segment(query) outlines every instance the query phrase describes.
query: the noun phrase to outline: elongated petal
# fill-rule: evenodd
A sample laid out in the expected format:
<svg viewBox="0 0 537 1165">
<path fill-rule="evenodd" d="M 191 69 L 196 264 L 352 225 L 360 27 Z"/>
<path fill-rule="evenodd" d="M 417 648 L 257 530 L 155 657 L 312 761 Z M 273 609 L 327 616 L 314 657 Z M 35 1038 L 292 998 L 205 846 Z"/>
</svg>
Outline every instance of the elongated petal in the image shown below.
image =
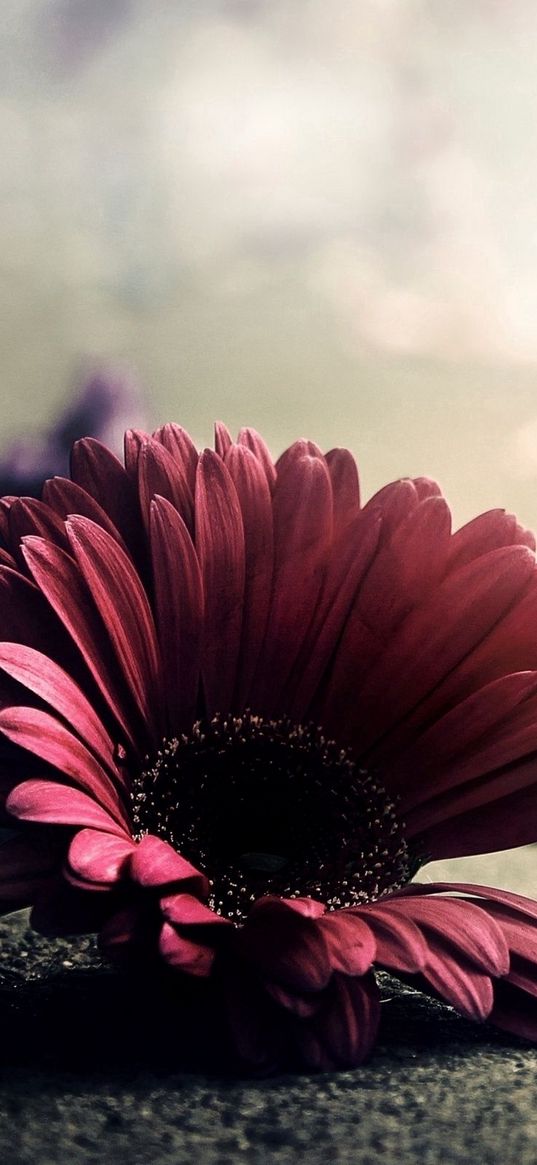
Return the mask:
<svg viewBox="0 0 537 1165">
<path fill-rule="evenodd" d="M 149 834 L 141 839 L 132 855 L 130 869 L 131 877 L 144 888 L 156 888 L 176 883 L 185 883 L 185 890 L 193 889 L 204 897 L 208 891 L 208 882 L 204 875 L 172 849 L 170 845 L 156 836 Z"/>
<path fill-rule="evenodd" d="M 200 977 L 207 977 L 210 973 L 214 958 L 214 950 L 206 946 L 178 934 L 174 927 L 165 921 L 162 927 L 159 942 L 159 951 L 165 962 L 171 966 L 188 974 Z"/>
<path fill-rule="evenodd" d="M 179 425 L 172 423 L 167 423 L 156 430 L 153 436 L 169 451 L 180 466 L 188 482 L 193 497 L 194 492 L 198 455 L 195 445 L 187 432 Z"/>
<path fill-rule="evenodd" d="M 203 628 L 203 587 L 198 559 L 188 531 L 181 517 L 170 503 L 159 497 L 151 503 L 150 535 L 157 628 L 163 669 L 163 684 L 170 728 L 175 732 L 189 729 L 194 719 L 199 683 Z"/>
<path fill-rule="evenodd" d="M 242 626 L 245 571 L 245 556 L 243 523 L 239 502 L 230 474 L 218 455 L 207 449 L 201 456 L 198 466 L 196 485 L 196 544 L 204 586 L 205 612 L 202 669 L 203 684 L 208 711 L 210 715 L 217 711 L 225 712 L 230 708 L 236 677 Z"/>
<path fill-rule="evenodd" d="M 126 551 L 127 548 L 120 533 L 102 506 L 84 489 L 73 481 L 58 476 L 46 481 L 43 487 L 42 497 L 44 502 L 64 521 L 69 515 L 77 515 L 86 517 L 99 525 L 104 529 L 122 545 Z"/>
<path fill-rule="evenodd" d="M 238 707 L 246 706 L 265 633 L 269 610 L 271 594 L 273 561 L 273 528 L 271 498 L 266 473 L 261 463 L 247 447 L 240 445 L 231 445 L 226 455 L 225 463 L 234 483 L 241 510 L 244 530 L 245 552 L 245 576 L 244 607 L 236 699 Z"/>
<path fill-rule="evenodd" d="M 96 613 L 90 605 L 88 593 L 77 566 L 66 553 L 40 539 L 30 538 L 25 540 L 24 549 L 25 558 L 36 582 L 80 652 L 110 709 L 130 743 L 135 744 L 135 739 L 125 708 L 125 692 L 121 690 L 120 678 L 115 673 L 108 646 L 103 640 L 102 630 Z"/>
<path fill-rule="evenodd" d="M 98 762 L 79 740 L 51 715 L 33 707 L 8 707 L 0 710 L 0 731 L 10 740 L 52 765 L 95 798 L 117 821 L 124 822 L 125 816 L 116 787 Z"/>
<path fill-rule="evenodd" d="M 273 499 L 274 543 L 274 569 L 271 604 L 264 643 L 252 692 L 252 704 L 262 710 L 279 711 L 278 694 L 282 689 L 298 656 L 316 609 L 323 581 L 332 534 L 332 498 L 330 481 L 324 459 L 309 456 L 296 459 L 290 458 L 279 471 Z"/>
<path fill-rule="evenodd" d="M 66 524 L 70 542 L 81 572 L 103 621 L 129 690 L 147 726 L 153 726 L 156 718 L 155 695 L 159 693 L 159 655 L 155 628 L 147 597 L 131 561 L 108 534 L 88 519 L 73 517 Z"/>
<path fill-rule="evenodd" d="M 124 837 L 125 829 L 92 798 L 85 793 L 71 787 L 48 780 L 34 779 L 19 784 L 10 795 L 7 802 L 7 810 L 14 816 L 22 820 L 61 825 L 85 826 Z"/>
<path fill-rule="evenodd" d="M 68 674 L 46 655 L 22 644 L 3 642 L 0 646 L 0 668 L 45 702 L 70 724 L 81 739 L 108 770 L 112 768 L 117 777 L 113 758 L 113 746 L 111 740 L 89 701 L 81 690 Z"/>
<path fill-rule="evenodd" d="M 259 463 L 263 466 L 271 492 L 272 492 L 276 479 L 276 470 L 269 450 L 263 438 L 253 428 L 245 427 L 240 430 L 237 439 L 238 444 L 247 448 L 254 454 Z"/>
<path fill-rule="evenodd" d="M 79 831 L 72 840 L 68 855 L 69 868 L 82 882 L 113 885 L 125 871 L 128 860 L 135 848 L 135 843 L 126 836 L 117 836 L 94 829 L 85 828 Z"/>
<path fill-rule="evenodd" d="M 190 531 L 193 529 L 193 496 L 184 470 L 180 462 L 161 444 L 157 440 L 147 439 L 141 446 L 138 459 L 138 483 L 141 512 L 147 528 L 149 530 L 151 502 L 156 495 L 164 497 L 172 504 L 183 519 Z"/>
</svg>

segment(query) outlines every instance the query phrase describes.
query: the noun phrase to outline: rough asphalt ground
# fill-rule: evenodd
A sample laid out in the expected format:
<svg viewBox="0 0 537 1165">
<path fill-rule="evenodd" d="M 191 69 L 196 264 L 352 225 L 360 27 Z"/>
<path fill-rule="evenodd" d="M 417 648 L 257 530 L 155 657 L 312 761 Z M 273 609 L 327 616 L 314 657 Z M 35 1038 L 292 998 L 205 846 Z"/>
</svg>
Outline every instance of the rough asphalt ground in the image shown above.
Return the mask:
<svg viewBox="0 0 537 1165">
<path fill-rule="evenodd" d="M 0 1095 L 0 1160 L 3 1165 L 75 1165 L 89 1163 L 132 1165 L 250 1165 L 341 1162 L 357 1165 L 452 1165 L 537 1165 L 537 1049 L 484 1027 L 477 1027 L 418 995 L 386 987 L 380 1043 L 370 1063 L 352 1072 L 252 1080 L 227 1075 L 200 1059 L 196 1042 L 171 1027 L 165 1008 L 149 1008 L 143 994 L 100 965 L 88 940 L 52 943 L 31 934 L 24 913 L 0 922 L 0 1021 L 3 1073 Z M 534 881 L 535 855 L 529 877 Z"/>
</svg>

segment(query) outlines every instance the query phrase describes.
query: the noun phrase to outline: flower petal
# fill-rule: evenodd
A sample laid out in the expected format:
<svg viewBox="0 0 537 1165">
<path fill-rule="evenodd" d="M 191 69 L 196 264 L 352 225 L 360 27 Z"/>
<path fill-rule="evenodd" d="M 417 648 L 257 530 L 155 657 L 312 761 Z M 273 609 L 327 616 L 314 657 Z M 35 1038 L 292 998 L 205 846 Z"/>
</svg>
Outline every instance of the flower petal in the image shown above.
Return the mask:
<svg viewBox="0 0 537 1165">
<path fill-rule="evenodd" d="M 85 793 L 71 787 L 47 780 L 33 779 L 17 785 L 9 795 L 6 806 L 9 812 L 18 819 L 52 824 L 86 826 L 124 837 L 125 831 L 97 802 Z"/>
<path fill-rule="evenodd" d="M 218 455 L 206 449 L 198 462 L 195 502 L 196 526 L 196 545 L 204 585 L 205 603 L 205 617 L 202 668 L 202 675 L 208 715 L 229 710 L 235 685 L 242 625 L 245 569 L 245 556 L 243 522 L 236 491 L 229 473 Z"/>
<path fill-rule="evenodd" d="M 131 857 L 130 872 L 132 879 L 145 888 L 157 888 L 175 883 L 186 883 L 205 898 L 208 892 L 207 878 L 178 853 L 165 841 L 148 833 L 139 842 Z"/>
<path fill-rule="evenodd" d="M 203 625 L 203 587 L 198 559 L 188 531 L 181 517 L 170 503 L 159 497 L 151 503 L 150 538 L 157 627 L 162 661 L 164 689 L 170 727 L 174 733 L 189 729 L 194 721 L 199 684 Z"/>
<path fill-rule="evenodd" d="M 125 836 L 117 836 L 94 829 L 85 828 L 79 831 L 73 839 L 69 848 L 68 859 L 70 870 L 83 881 L 90 883 L 114 884 L 123 874 L 129 857 L 135 849 L 135 843 Z"/>
</svg>

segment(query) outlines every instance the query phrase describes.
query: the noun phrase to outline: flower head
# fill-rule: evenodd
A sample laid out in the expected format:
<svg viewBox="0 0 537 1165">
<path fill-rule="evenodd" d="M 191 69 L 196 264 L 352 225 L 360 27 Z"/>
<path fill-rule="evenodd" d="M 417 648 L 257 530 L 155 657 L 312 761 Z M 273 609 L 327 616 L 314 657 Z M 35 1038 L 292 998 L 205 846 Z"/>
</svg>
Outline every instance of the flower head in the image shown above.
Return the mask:
<svg viewBox="0 0 537 1165">
<path fill-rule="evenodd" d="M 355 460 L 342 448 L 324 455 L 311 441 L 296 441 L 275 464 L 259 434 L 245 428 L 234 443 L 224 426 L 216 426 L 216 448 L 198 453 L 186 431 L 171 423 L 153 433 L 127 432 L 124 465 L 97 440 L 79 440 L 73 448 L 70 477 L 46 481 L 41 500 L 4 498 L 0 510 L 3 545 L 0 577 L 6 641 L 0 642 L 2 756 L 0 786 L 11 836 L 0 852 L 0 901 L 7 910 L 31 904 L 33 925 L 52 934 L 98 929 L 103 951 L 124 964 L 169 967 L 180 987 L 185 975 L 206 978 L 219 996 L 241 1057 L 263 1067 L 294 1060 L 315 1067 L 351 1065 L 363 1059 L 374 1041 L 379 1013 L 375 966 L 403 975 L 472 1016 L 533 1037 L 537 1034 L 537 904 L 483 887 L 410 884 L 413 873 L 428 859 L 482 852 L 537 841 L 537 576 L 533 537 L 501 510 L 483 515 L 452 535 L 449 508 L 434 482 L 423 478 L 392 483 L 362 506 Z"/>
</svg>

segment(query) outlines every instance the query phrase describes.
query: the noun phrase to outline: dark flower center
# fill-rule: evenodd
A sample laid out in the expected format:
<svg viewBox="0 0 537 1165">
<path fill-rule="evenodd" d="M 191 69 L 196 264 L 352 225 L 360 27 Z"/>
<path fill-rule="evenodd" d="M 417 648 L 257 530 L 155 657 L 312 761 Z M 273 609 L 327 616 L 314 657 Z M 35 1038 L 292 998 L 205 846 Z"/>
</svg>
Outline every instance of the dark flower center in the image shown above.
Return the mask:
<svg viewBox="0 0 537 1165">
<path fill-rule="evenodd" d="M 270 892 L 285 897 L 309 896 L 322 899 L 330 909 L 371 900 L 407 882 L 411 874 L 407 848 L 393 803 L 375 776 L 357 767 L 347 752 L 325 738 L 320 728 L 292 724 L 287 720 L 268 721 L 247 712 L 237 717 L 216 715 L 211 721 L 197 721 L 190 734 L 164 741 L 156 757 L 134 783 L 131 797 L 135 836 L 151 832 L 165 839 L 181 854 L 206 873 L 211 883 L 211 907 L 230 918 L 242 919 L 255 899 Z"/>
</svg>

